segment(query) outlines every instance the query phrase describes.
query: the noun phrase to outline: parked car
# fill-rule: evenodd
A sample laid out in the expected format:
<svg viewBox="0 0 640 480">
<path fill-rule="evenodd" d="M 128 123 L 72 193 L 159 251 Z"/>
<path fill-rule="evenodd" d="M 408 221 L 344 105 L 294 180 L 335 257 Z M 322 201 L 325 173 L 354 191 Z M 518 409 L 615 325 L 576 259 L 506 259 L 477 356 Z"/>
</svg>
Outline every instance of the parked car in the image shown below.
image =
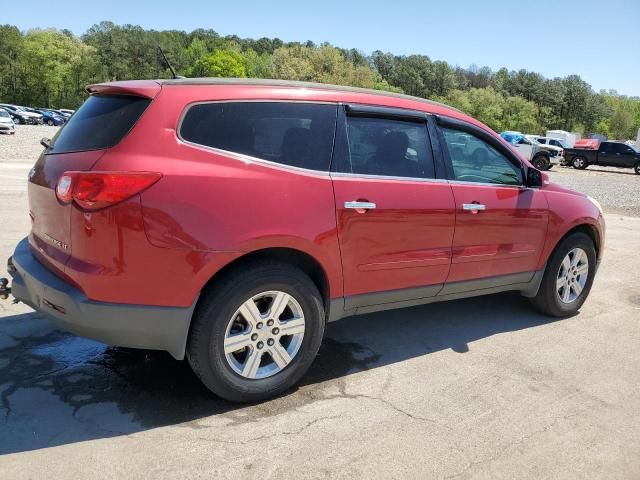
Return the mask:
<svg viewBox="0 0 640 480">
<path fill-rule="evenodd" d="M 15 134 L 15 125 L 13 120 L 11 116 L 8 111 L 3 108 L 0 108 L 0 132 L 5 133 L 11 134 Z"/>
<path fill-rule="evenodd" d="M 607 141 L 605 142 L 600 142 L 596 149 L 590 148 L 574 148 L 565 150 L 565 155 L 566 161 L 576 169 L 584 169 L 591 165 L 612 166 L 622 168 L 633 168 L 636 174 L 640 174 L 640 150 L 636 147 L 621 142 Z"/>
<path fill-rule="evenodd" d="M 524 135 L 532 141 L 536 142 L 541 145 L 543 149 L 549 152 L 553 164 L 554 163 L 561 163 L 563 159 L 564 148 L 545 141 L 545 137 L 543 137 L 536 135 L 530 135 Z"/>
<path fill-rule="evenodd" d="M 55 111 L 47 109 L 37 109 L 35 110 L 43 115 L 43 123 L 44 123 L 50 126 L 61 126 L 67 121 L 67 117 L 57 113 Z"/>
<path fill-rule="evenodd" d="M 567 144 L 562 140 L 554 138 L 542 136 L 534 135 L 535 139 L 540 143 L 543 144 L 557 147 L 561 149 L 569 148 L 568 144 Z"/>
<path fill-rule="evenodd" d="M 566 145 L 566 147 L 572 148 L 577 140 L 580 138 L 578 134 L 565 131 L 561 130 L 546 130 L 546 137 L 553 138 L 560 140 Z"/>
<path fill-rule="evenodd" d="M 549 149 L 519 132 L 511 131 L 505 131 L 499 135 L 513 146 L 521 156 L 530 161 L 534 167 L 540 170 L 549 170 L 552 166 L 554 161 L 558 161 L 554 158 L 557 152 L 551 152 Z"/>
<path fill-rule="evenodd" d="M 34 118 L 36 124 L 42 124 L 43 122 L 43 115 L 33 109 L 27 107 L 21 106 L 17 106 L 16 104 L 15 108 L 24 113 Z"/>
<path fill-rule="evenodd" d="M 58 109 L 58 112 L 67 117 L 68 118 L 72 116 L 75 111 L 76 110 L 68 109 Z"/>
<path fill-rule="evenodd" d="M 60 327 L 110 344 L 167 351 L 179 360 L 185 357 L 204 384 L 216 394 L 233 401 L 258 401 L 286 391 L 298 382 L 316 357 L 327 322 L 358 314 L 505 291 L 518 291 L 547 315 L 563 317 L 575 314 L 587 298 L 603 252 L 605 223 L 597 201 L 556 184 L 520 156 L 489 127 L 446 105 L 393 93 L 299 82 L 225 79 L 176 79 L 172 80 L 115 82 L 89 86 L 90 97 L 52 140 L 42 140 L 46 148 L 30 172 L 28 184 L 31 233 L 18 244 L 8 264 L 13 284 L 3 290 L 50 317 Z"/>
<path fill-rule="evenodd" d="M 18 107 L 14 105 L 8 104 L 0 104 L 0 107 L 6 110 L 11 116 L 15 123 L 22 124 L 37 124 L 37 117 L 31 113 L 23 111 Z"/>
</svg>

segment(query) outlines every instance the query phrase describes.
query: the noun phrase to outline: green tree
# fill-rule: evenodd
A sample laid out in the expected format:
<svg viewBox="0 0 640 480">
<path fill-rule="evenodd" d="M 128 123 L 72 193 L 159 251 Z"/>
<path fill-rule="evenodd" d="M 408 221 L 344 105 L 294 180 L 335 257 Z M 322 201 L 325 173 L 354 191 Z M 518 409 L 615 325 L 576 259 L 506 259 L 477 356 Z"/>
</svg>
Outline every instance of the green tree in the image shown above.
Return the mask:
<svg viewBox="0 0 640 480">
<path fill-rule="evenodd" d="M 633 137 L 633 127 L 634 127 L 632 114 L 628 111 L 624 109 L 617 109 L 611 118 L 609 128 L 612 136 L 617 139 L 625 140 Z"/>
<path fill-rule="evenodd" d="M 231 50 L 217 50 L 213 52 L 205 55 L 198 60 L 189 72 L 189 76 L 196 77 L 229 77 L 242 78 L 247 77 L 247 74 L 244 57 L 238 52 Z"/>
</svg>

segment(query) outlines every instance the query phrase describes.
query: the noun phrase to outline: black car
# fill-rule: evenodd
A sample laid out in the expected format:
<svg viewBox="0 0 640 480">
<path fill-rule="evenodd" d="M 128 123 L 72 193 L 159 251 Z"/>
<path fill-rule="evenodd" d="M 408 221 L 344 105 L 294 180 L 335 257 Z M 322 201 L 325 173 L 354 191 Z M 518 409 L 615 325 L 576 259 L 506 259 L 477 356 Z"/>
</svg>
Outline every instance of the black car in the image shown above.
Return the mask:
<svg viewBox="0 0 640 480">
<path fill-rule="evenodd" d="M 17 108 L 16 106 L 8 104 L 0 104 L 0 107 L 5 109 L 10 115 L 16 124 L 33 124 L 37 123 L 35 117 Z"/>
<path fill-rule="evenodd" d="M 565 162 L 577 169 L 584 169 L 591 165 L 612 166 L 622 168 L 634 168 L 636 174 L 640 175 L 640 150 L 632 146 L 621 142 L 607 141 L 602 141 L 596 149 L 569 148 L 565 149 Z"/>
</svg>

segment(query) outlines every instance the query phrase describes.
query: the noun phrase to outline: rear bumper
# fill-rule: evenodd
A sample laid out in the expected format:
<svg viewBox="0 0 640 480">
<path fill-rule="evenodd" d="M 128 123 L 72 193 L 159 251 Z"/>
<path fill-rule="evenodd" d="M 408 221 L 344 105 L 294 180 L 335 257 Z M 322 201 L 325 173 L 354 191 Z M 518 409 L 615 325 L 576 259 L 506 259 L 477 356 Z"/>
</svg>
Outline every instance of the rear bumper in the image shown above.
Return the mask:
<svg viewBox="0 0 640 480">
<path fill-rule="evenodd" d="M 195 304 L 186 308 L 121 304 L 91 301 L 82 292 L 53 274 L 42 265 L 32 254 L 27 239 L 23 239 L 17 246 L 10 261 L 13 265 L 11 290 L 14 297 L 49 317 L 59 327 L 79 335 L 112 345 L 127 347 L 168 351 L 174 357 L 178 359 L 184 358 L 189 327 Z"/>
</svg>

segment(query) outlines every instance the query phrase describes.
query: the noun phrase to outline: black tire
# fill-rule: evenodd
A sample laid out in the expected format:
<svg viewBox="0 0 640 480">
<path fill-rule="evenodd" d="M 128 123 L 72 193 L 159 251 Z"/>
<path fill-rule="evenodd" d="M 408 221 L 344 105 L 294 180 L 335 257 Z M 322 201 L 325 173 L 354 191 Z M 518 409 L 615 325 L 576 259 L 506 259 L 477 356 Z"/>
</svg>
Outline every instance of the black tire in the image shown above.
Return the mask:
<svg viewBox="0 0 640 480">
<path fill-rule="evenodd" d="M 576 314 L 586 299 L 590 291 L 596 271 L 596 251 L 592 240 L 586 233 L 578 232 L 569 235 L 560 242 L 550 257 L 537 295 L 530 300 L 536 309 L 543 313 L 551 316 L 563 318 Z M 588 259 L 589 269 L 586 282 L 582 291 L 573 302 L 569 303 L 562 302 L 556 290 L 556 284 L 563 259 L 573 249 L 578 247 L 585 251 Z"/>
<path fill-rule="evenodd" d="M 586 158 L 581 156 L 577 156 L 572 159 L 571 164 L 575 169 L 586 169 L 588 165 L 588 162 Z"/>
<path fill-rule="evenodd" d="M 634 170 L 637 175 L 640 175 L 640 161 L 636 163 L 634 167 Z"/>
<path fill-rule="evenodd" d="M 54 124 L 53 120 L 47 120 L 47 125 L 51 126 L 55 125 Z"/>
<path fill-rule="evenodd" d="M 550 164 L 550 162 L 549 158 L 544 155 L 541 154 L 534 157 L 531 163 L 538 170 L 543 171 L 547 169 Z"/>
<path fill-rule="evenodd" d="M 316 286 L 307 275 L 294 266 L 277 261 L 265 260 L 254 263 L 248 268 L 238 269 L 229 273 L 203 292 L 192 321 L 187 348 L 187 358 L 193 370 L 207 388 L 224 399 L 235 402 L 256 402 L 276 396 L 293 387 L 307 371 L 315 358 L 323 338 L 325 327 L 325 317 L 322 298 Z M 275 375 L 259 379 L 244 378 L 233 370 L 224 354 L 224 337 L 229 322 L 236 311 L 246 300 L 260 293 L 274 290 L 282 291 L 294 297 L 302 309 L 305 319 L 305 330 L 300 348 L 288 365 Z"/>
</svg>

